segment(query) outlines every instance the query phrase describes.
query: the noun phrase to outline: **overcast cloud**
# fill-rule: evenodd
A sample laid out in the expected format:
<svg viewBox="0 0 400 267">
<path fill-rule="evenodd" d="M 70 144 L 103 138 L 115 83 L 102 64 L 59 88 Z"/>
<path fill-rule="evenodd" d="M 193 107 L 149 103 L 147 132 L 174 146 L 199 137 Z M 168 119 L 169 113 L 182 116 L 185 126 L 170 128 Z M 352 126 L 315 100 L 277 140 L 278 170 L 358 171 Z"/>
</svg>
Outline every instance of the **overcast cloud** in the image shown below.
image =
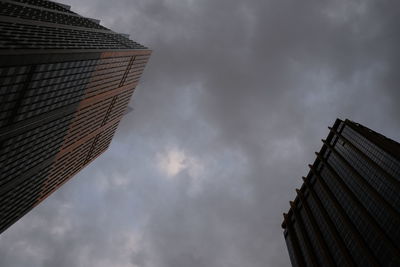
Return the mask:
<svg viewBox="0 0 400 267">
<path fill-rule="evenodd" d="M 400 39 L 400 1 L 339 0 L 333 1 L 309 0 L 302 1 L 288 0 L 181 0 L 64 0 L 75 12 L 101 20 L 103 25 L 118 32 L 129 33 L 132 39 L 151 48 L 153 53 L 131 103 L 134 110 L 125 117 L 108 151 L 64 186 L 0 236 L 0 266 L 35 266 L 196 267 L 242 267 L 289 266 L 289 259 L 281 230 L 282 214 L 289 209 L 288 201 L 295 197 L 295 188 L 301 186 L 301 176 L 308 174 L 307 164 L 314 161 L 314 152 L 322 146 L 320 140 L 328 134 L 327 128 L 338 117 L 359 122 L 395 140 L 400 141 Z"/>
</svg>

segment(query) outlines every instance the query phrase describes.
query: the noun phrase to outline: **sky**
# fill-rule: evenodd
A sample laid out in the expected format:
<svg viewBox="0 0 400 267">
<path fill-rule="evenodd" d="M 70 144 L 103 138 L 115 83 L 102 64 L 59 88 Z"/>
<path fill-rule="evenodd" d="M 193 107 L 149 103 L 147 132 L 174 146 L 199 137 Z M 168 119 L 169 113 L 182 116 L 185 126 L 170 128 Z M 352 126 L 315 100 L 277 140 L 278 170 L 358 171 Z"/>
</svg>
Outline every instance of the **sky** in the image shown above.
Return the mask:
<svg viewBox="0 0 400 267">
<path fill-rule="evenodd" d="M 283 216 L 308 170 L 307 164 L 312 163 L 330 126 L 338 118 L 356 121 L 395 140 L 400 141 L 400 26 L 400 2 L 384 0 L 303 0 L 196 0 L 64 0 L 76 13 L 101 20 L 101 24 L 117 32 L 130 34 L 131 39 L 149 47 L 153 53 L 130 104 L 133 109 L 122 121 L 109 149 L 100 157 L 0 236 L 0 266 L 63 267 L 71 266 L 124 267 L 244 267 L 282 267 L 290 265 L 281 227 Z"/>
</svg>

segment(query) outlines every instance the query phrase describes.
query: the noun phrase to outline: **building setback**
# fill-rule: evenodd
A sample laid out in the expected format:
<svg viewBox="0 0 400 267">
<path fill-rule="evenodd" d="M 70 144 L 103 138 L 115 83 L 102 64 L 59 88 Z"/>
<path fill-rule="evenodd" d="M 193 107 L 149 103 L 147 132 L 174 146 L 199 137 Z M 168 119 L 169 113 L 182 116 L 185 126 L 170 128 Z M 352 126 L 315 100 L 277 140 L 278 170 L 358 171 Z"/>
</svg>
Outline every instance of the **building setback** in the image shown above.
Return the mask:
<svg viewBox="0 0 400 267">
<path fill-rule="evenodd" d="M 400 266 L 400 144 L 357 123 L 348 120 L 342 121 L 337 118 L 326 140 L 322 140 L 323 145 L 313 165 L 309 165 L 310 171 L 301 186 L 294 201 L 290 203 L 290 211 L 284 215 L 282 226 L 292 266 Z"/>
<path fill-rule="evenodd" d="M 107 149 L 130 100 L 151 52 L 143 46 L 130 40 L 124 35 L 116 33 L 100 25 L 98 20 L 83 17 L 71 11 L 68 6 L 50 1 L 38 0 L 0 0 L 0 233 L 14 223 Z"/>
</svg>

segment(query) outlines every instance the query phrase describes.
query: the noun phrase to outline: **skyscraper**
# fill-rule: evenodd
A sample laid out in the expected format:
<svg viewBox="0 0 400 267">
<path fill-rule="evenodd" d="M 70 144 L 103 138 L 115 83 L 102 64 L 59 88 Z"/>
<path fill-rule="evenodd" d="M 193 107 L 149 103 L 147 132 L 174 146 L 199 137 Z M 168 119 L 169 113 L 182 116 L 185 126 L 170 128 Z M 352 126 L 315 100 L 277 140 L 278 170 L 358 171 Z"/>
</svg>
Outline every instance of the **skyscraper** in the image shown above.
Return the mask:
<svg viewBox="0 0 400 267">
<path fill-rule="evenodd" d="M 130 100 L 151 52 L 143 46 L 128 39 L 125 35 L 116 33 L 100 25 L 98 20 L 83 17 L 71 11 L 68 6 L 50 1 L 40 0 L 0 0 L 0 7 L 0 233 L 24 215 L 107 149 Z"/>
<path fill-rule="evenodd" d="M 342 121 L 337 119 L 330 131 L 313 165 L 309 165 L 310 171 L 301 186 L 294 201 L 290 203 L 290 211 L 284 215 L 282 226 L 291 261 L 293 266 L 400 266 L 400 144 L 357 123 L 348 120 Z"/>
</svg>

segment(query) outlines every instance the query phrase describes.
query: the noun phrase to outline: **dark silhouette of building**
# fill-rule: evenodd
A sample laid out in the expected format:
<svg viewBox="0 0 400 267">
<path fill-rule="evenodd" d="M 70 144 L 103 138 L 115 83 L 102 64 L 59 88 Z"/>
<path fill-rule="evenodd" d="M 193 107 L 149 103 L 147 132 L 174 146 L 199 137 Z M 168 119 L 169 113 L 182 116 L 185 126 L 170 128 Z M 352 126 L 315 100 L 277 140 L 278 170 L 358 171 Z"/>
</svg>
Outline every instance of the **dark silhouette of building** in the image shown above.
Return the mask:
<svg viewBox="0 0 400 267">
<path fill-rule="evenodd" d="M 342 121 L 337 119 L 326 140 L 323 140 L 323 145 L 313 165 L 309 165 L 310 171 L 301 186 L 294 201 L 289 203 L 291 207 L 288 213 L 284 215 L 282 226 L 291 261 L 293 266 L 400 266 L 400 144 L 357 123 L 348 120 Z"/>
<path fill-rule="evenodd" d="M 0 233 L 15 222 L 107 149 L 129 102 L 151 52 L 143 46 L 128 39 L 125 35 L 116 33 L 100 25 L 98 20 L 83 17 L 69 10 L 69 6 L 45 0 L 1 0 L 0 5 Z"/>
</svg>

